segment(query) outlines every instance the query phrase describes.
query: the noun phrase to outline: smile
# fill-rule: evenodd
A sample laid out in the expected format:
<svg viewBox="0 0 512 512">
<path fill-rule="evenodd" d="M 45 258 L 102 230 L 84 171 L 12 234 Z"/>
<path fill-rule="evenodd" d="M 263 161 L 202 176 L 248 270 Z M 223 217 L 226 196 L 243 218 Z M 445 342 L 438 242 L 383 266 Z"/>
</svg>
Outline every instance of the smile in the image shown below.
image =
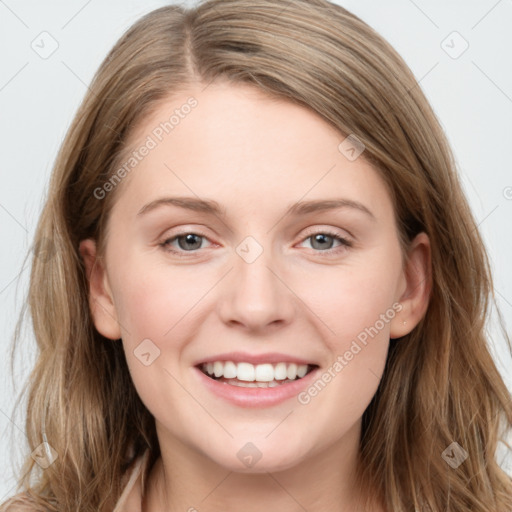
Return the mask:
<svg viewBox="0 0 512 512">
<path fill-rule="evenodd" d="M 206 362 L 200 362 L 193 367 L 196 376 L 201 387 L 205 388 L 214 396 L 239 407 L 248 408 L 263 408 L 275 406 L 287 401 L 293 399 L 313 382 L 320 372 L 320 367 L 316 364 L 307 364 L 304 360 L 296 358 L 296 362 L 290 362 L 283 357 L 280 362 L 266 363 L 263 355 L 253 357 L 255 365 L 247 362 L 238 353 L 236 362 L 228 359 L 220 360 L 212 358 Z M 280 361 L 275 354 L 265 360 Z"/>
<path fill-rule="evenodd" d="M 254 365 L 248 362 L 218 361 L 200 364 L 200 368 L 206 375 L 215 380 L 236 386 L 243 387 L 256 387 L 263 388 L 279 386 L 302 378 L 314 369 L 316 365 L 281 362 L 274 364 L 267 363 Z"/>
</svg>

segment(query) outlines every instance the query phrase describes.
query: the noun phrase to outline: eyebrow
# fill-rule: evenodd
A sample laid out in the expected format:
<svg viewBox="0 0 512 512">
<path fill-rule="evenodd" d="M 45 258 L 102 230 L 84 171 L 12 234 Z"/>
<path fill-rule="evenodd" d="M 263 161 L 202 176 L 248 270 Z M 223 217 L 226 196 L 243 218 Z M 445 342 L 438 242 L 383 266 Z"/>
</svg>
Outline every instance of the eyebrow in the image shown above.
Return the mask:
<svg viewBox="0 0 512 512">
<path fill-rule="evenodd" d="M 225 219 L 225 212 L 216 201 L 202 199 L 191 197 L 166 197 L 152 201 L 141 208 L 137 215 L 139 216 L 147 213 L 163 205 L 174 206 L 190 210 L 215 215 Z M 363 212 L 374 220 L 376 220 L 375 215 L 365 206 L 360 202 L 348 199 L 329 199 L 325 200 L 320 200 L 300 201 L 289 206 L 284 215 L 305 215 L 320 211 L 325 211 L 337 209 L 350 208 Z"/>
</svg>

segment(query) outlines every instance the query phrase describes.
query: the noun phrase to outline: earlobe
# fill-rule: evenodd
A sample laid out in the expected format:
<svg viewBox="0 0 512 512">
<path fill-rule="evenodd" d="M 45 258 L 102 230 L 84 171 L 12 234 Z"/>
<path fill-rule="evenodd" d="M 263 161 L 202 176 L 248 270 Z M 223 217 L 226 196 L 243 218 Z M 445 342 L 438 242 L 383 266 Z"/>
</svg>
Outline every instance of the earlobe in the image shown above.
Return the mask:
<svg viewBox="0 0 512 512">
<path fill-rule="evenodd" d="M 421 320 L 427 311 L 431 290 L 431 251 L 429 237 L 423 232 L 417 235 L 410 245 L 407 256 L 403 272 L 403 276 L 405 283 L 405 289 L 401 294 L 397 300 L 401 304 L 402 308 L 391 323 L 390 338 L 399 338 L 411 332 Z"/>
<path fill-rule="evenodd" d="M 121 330 L 117 319 L 117 315 L 104 264 L 101 258 L 97 255 L 96 242 L 91 239 L 81 240 L 79 247 L 79 251 L 84 263 L 88 283 L 89 293 L 89 306 L 94 324 L 99 333 L 108 338 L 114 340 L 121 338 Z"/>
</svg>

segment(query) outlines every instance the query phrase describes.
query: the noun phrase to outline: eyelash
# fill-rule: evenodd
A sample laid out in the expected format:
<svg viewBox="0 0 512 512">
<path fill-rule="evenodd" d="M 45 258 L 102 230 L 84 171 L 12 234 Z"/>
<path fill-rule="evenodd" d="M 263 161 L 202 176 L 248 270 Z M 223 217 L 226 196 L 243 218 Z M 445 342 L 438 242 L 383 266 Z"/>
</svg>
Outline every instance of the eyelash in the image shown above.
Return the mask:
<svg viewBox="0 0 512 512">
<path fill-rule="evenodd" d="M 341 245 L 335 248 L 322 251 L 320 250 L 316 250 L 314 251 L 326 255 L 336 255 L 341 250 L 345 250 L 353 246 L 352 242 L 336 233 L 329 230 L 320 230 L 318 231 L 312 232 L 302 239 L 302 242 L 319 234 L 327 235 L 340 242 Z M 187 258 L 194 257 L 186 253 L 193 253 L 196 251 L 187 251 L 171 249 L 169 244 L 181 237 L 191 234 L 196 235 L 202 238 L 208 239 L 207 236 L 195 231 L 182 231 L 171 237 L 166 239 L 159 244 L 164 250 L 179 257 Z"/>
</svg>

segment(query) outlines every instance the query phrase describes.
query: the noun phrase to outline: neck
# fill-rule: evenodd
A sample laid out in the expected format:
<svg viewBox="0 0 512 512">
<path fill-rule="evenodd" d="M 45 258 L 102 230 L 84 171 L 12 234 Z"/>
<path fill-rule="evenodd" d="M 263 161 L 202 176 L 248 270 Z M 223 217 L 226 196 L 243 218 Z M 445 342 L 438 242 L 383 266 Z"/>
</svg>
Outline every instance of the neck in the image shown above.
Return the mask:
<svg viewBox="0 0 512 512">
<path fill-rule="evenodd" d="M 360 431 L 360 422 L 335 444 L 321 448 L 289 469 L 278 471 L 267 471 L 256 473 L 241 473 L 227 469 L 170 436 L 159 436 L 162 455 L 155 463 L 149 475 L 143 512 L 167 511 L 210 512 L 221 510 L 232 511 L 258 512 L 264 509 L 276 509 L 282 512 L 318 512 L 328 510 L 340 512 L 355 512 L 361 510 L 362 496 L 356 489 L 355 474 L 357 462 Z M 380 512 L 384 509 L 377 505 L 371 511 Z"/>
</svg>

